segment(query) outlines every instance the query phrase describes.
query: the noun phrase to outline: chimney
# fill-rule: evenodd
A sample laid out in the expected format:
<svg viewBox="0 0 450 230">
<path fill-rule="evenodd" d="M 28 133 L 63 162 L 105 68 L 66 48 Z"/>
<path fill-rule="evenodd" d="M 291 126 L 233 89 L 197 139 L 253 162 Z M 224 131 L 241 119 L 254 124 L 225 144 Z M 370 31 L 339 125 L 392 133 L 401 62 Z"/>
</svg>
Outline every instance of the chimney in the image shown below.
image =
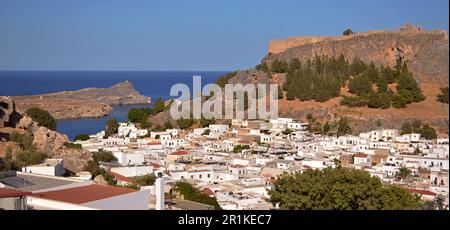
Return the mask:
<svg viewBox="0 0 450 230">
<path fill-rule="evenodd" d="M 156 179 L 155 183 L 155 187 L 156 205 L 156 210 L 164 210 L 164 200 L 165 202 L 164 193 L 164 179 L 161 177 L 160 177 Z"/>
</svg>

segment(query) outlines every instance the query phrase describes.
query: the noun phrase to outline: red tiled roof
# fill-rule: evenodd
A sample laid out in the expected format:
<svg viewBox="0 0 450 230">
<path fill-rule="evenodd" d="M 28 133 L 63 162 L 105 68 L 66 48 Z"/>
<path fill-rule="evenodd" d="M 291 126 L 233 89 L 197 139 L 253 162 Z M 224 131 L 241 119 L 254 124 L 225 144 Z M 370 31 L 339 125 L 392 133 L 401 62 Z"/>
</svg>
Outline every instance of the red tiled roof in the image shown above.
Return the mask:
<svg viewBox="0 0 450 230">
<path fill-rule="evenodd" d="M 161 143 L 159 142 L 152 142 L 148 143 L 148 145 L 161 145 Z"/>
<path fill-rule="evenodd" d="M 53 191 L 37 193 L 33 193 L 31 196 L 47 199 L 77 204 L 81 204 L 99 200 L 130 193 L 138 191 L 137 190 L 128 188 L 120 187 L 105 185 L 92 184 L 90 185 L 84 186 L 66 189 L 57 190 Z"/>
<path fill-rule="evenodd" d="M 162 167 L 158 164 L 154 163 L 150 163 L 150 167 L 151 166 L 154 168 L 159 168 Z"/>
<path fill-rule="evenodd" d="M 363 158 L 367 158 L 368 155 L 367 154 L 359 153 L 357 154 L 355 154 L 354 157 Z"/>
<path fill-rule="evenodd" d="M 0 188 L 0 198 L 4 198 L 19 197 L 29 195 L 33 194 L 30 192 L 23 191 L 12 189 L 4 188 Z"/>
<path fill-rule="evenodd" d="M 216 194 L 209 188 L 205 188 L 203 191 L 204 194 L 210 196 L 212 196 Z"/>
<path fill-rule="evenodd" d="M 177 151 L 170 154 L 171 155 L 186 155 L 191 154 L 189 152 L 182 150 L 178 151 Z"/>
<path fill-rule="evenodd" d="M 117 173 L 113 172 L 108 172 L 113 176 L 119 181 L 127 182 L 128 183 L 138 185 L 136 182 L 129 178 Z"/>
<path fill-rule="evenodd" d="M 437 194 L 433 192 L 427 190 L 413 189 L 405 189 L 408 191 L 412 193 L 420 194 L 421 195 L 425 195 L 436 196 Z"/>
</svg>

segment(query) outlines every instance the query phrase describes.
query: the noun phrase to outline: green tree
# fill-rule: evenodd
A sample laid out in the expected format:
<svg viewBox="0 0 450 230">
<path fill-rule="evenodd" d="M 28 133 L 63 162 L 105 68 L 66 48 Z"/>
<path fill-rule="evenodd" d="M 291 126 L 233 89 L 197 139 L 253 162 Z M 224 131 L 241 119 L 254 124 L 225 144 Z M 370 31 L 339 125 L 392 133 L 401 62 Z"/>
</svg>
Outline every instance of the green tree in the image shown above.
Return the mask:
<svg viewBox="0 0 450 230">
<path fill-rule="evenodd" d="M 348 36 L 353 34 L 353 31 L 350 29 L 348 29 L 344 31 L 343 34 L 344 36 Z"/>
<path fill-rule="evenodd" d="M 211 130 L 209 129 L 205 129 L 202 134 L 203 135 L 208 136 L 209 135 Z"/>
<path fill-rule="evenodd" d="M 388 93 L 384 93 L 372 92 L 366 95 L 367 99 L 367 103 L 369 108 L 379 108 L 386 109 L 391 107 L 391 95 Z"/>
<path fill-rule="evenodd" d="M 93 154 L 94 163 L 95 162 L 110 162 L 117 161 L 117 158 L 114 156 L 112 152 L 103 150 L 101 150 Z"/>
<path fill-rule="evenodd" d="M 34 121 L 40 126 L 43 126 L 51 130 L 56 130 L 57 123 L 56 122 L 56 121 L 50 113 L 42 109 L 35 107 L 34 107 L 26 110 L 26 114 Z"/>
<path fill-rule="evenodd" d="M 283 99 L 284 95 L 283 97 L 283 91 L 282 86 L 281 88 L 279 84 L 278 87 L 278 93 L 277 98 L 279 99 Z"/>
<path fill-rule="evenodd" d="M 187 119 L 181 118 L 177 120 L 177 124 L 180 129 L 187 129 L 191 128 L 194 123 L 194 120 L 192 119 Z"/>
<path fill-rule="evenodd" d="M 117 134 L 118 132 L 119 124 L 117 120 L 118 119 L 112 118 L 107 121 L 105 131 L 105 137 L 108 137 L 114 134 Z"/>
<path fill-rule="evenodd" d="M 328 135 L 331 130 L 331 126 L 329 122 L 328 121 L 323 125 L 322 129 L 322 133 L 325 135 Z"/>
<path fill-rule="evenodd" d="M 403 180 L 409 177 L 411 174 L 412 173 L 410 169 L 403 167 L 401 168 L 400 168 L 398 172 L 396 174 L 397 177 Z"/>
<path fill-rule="evenodd" d="M 383 185 L 378 177 L 371 177 L 369 173 L 359 170 L 338 167 L 336 168 L 328 168 L 321 170 L 307 170 L 301 174 L 297 173 L 289 174 L 285 173 L 278 177 L 272 188 L 269 192 L 270 197 L 269 201 L 273 204 L 279 204 L 281 209 L 300 210 L 312 210 L 316 209 L 339 210 L 378 210 L 419 209 L 421 204 L 420 197 L 414 195 L 401 188 L 394 185 Z"/>
<path fill-rule="evenodd" d="M 292 133 L 293 131 L 290 129 L 286 129 L 282 132 L 284 135 L 288 135 Z"/>
<path fill-rule="evenodd" d="M 221 210 L 221 208 L 216 199 L 208 196 L 209 195 L 204 194 L 190 184 L 185 182 L 177 182 L 174 187 L 174 191 L 176 191 L 183 195 L 184 199 L 213 206 L 214 206 L 216 210 Z"/>
<path fill-rule="evenodd" d="M 210 119 L 207 119 L 202 116 L 202 118 L 200 120 L 200 126 L 203 127 L 208 127 L 210 125 L 215 124 L 215 122 L 216 122 L 214 118 Z"/>
<path fill-rule="evenodd" d="M 394 95 L 392 99 L 392 106 L 395 108 L 406 108 L 407 106 L 407 100 L 406 100 L 400 95 Z"/>
<path fill-rule="evenodd" d="M 11 147 L 8 147 L 6 150 L 4 158 L 0 158 L 0 171 L 19 170 L 20 170 L 20 165 L 19 167 L 18 162 L 15 161 L 13 157 L 13 152 Z"/>
<path fill-rule="evenodd" d="M 23 166 L 33 165 L 36 164 L 40 163 L 45 159 L 45 155 L 42 153 L 33 148 L 34 149 L 23 149 L 19 150 L 16 154 L 16 160 Z"/>
<path fill-rule="evenodd" d="M 250 149 L 250 146 L 248 145 L 237 145 L 233 148 L 233 152 L 236 153 L 241 153 L 242 151 L 243 150 Z"/>
<path fill-rule="evenodd" d="M 340 102 L 341 105 L 345 105 L 351 107 L 362 107 L 367 105 L 367 100 L 362 97 L 358 96 L 343 96 L 343 97 Z"/>
<path fill-rule="evenodd" d="M 402 72 L 400 75 L 398 82 L 397 88 L 397 92 L 402 95 L 406 100 L 407 98 L 407 103 L 416 102 L 417 102 L 421 101 L 425 99 L 419 86 L 413 76 L 411 72 Z M 410 95 L 406 93 L 410 91 Z"/>
<path fill-rule="evenodd" d="M 367 76 L 368 75 L 363 75 L 355 77 L 349 81 L 349 92 L 350 92 L 359 96 L 373 92 L 372 91 L 372 84 Z"/>
<path fill-rule="evenodd" d="M 173 127 L 172 123 L 170 121 L 166 121 L 164 124 L 164 128 L 167 129 L 172 129 Z"/>
<path fill-rule="evenodd" d="M 165 103 L 160 96 L 154 103 L 153 108 L 153 114 L 157 114 L 165 110 Z"/>
<path fill-rule="evenodd" d="M 259 71 L 262 71 L 268 74 L 270 73 L 270 69 L 266 62 L 264 62 L 255 66 L 255 69 Z"/>
<path fill-rule="evenodd" d="M 441 91 L 441 92 L 437 97 L 437 101 L 444 103 L 449 104 L 449 87 L 447 86 L 448 87 L 444 87 L 440 89 Z"/>
<path fill-rule="evenodd" d="M 77 135 L 74 139 L 74 141 L 79 141 L 77 140 L 81 141 L 85 141 L 90 139 L 89 135 L 87 134 L 81 134 Z"/>
<path fill-rule="evenodd" d="M 234 72 L 227 73 L 227 74 L 222 76 L 217 79 L 215 83 L 221 87 L 223 88 L 227 84 L 229 80 L 233 78 L 237 75 L 238 71 L 234 71 Z"/>
<path fill-rule="evenodd" d="M 285 61 L 276 59 L 276 60 L 272 62 L 271 67 L 271 71 L 277 73 L 284 73 L 288 72 L 289 68 L 289 64 L 286 62 Z"/>
<path fill-rule="evenodd" d="M 337 135 L 340 136 L 348 134 L 352 132 L 351 128 L 347 119 L 345 118 L 340 118 L 337 123 Z"/>
<path fill-rule="evenodd" d="M 147 115 L 143 110 L 134 108 L 129 111 L 127 116 L 129 121 L 133 123 L 140 122 L 146 118 L 147 118 Z"/>
<path fill-rule="evenodd" d="M 132 180 L 141 186 L 150 186 L 154 184 L 157 178 L 154 174 L 147 174 L 147 175 L 132 177 L 131 178 Z"/>
<path fill-rule="evenodd" d="M 435 129 L 426 124 L 425 125 L 424 124 L 419 132 L 422 135 L 420 136 L 428 140 L 436 139 L 437 137 L 437 133 Z"/>
<path fill-rule="evenodd" d="M 289 63 L 289 70 L 292 71 L 296 71 L 301 69 L 302 65 L 299 59 L 297 58 L 293 58 Z"/>
<path fill-rule="evenodd" d="M 82 149 L 82 145 L 80 144 L 73 143 L 69 142 L 66 142 L 62 144 L 64 145 L 64 146 L 70 149 Z"/>
</svg>

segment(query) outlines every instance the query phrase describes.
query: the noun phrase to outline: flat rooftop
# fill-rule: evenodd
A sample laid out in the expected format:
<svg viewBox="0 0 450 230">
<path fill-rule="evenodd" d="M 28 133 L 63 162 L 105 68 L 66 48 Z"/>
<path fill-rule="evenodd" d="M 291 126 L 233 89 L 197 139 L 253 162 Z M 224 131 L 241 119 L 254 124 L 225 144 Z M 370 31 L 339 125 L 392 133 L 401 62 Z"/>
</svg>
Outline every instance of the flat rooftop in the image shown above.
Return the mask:
<svg viewBox="0 0 450 230">
<path fill-rule="evenodd" d="M 18 173 L 10 176 L 0 177 L 0 183 L 12 188 L 30 192 L 51 188 L 71 184 L 78 182 L 75 180 L 71 180 L 66 178 L 50 177 L 38 175 L 25 174 L 21 173 Z"/>
</svg>

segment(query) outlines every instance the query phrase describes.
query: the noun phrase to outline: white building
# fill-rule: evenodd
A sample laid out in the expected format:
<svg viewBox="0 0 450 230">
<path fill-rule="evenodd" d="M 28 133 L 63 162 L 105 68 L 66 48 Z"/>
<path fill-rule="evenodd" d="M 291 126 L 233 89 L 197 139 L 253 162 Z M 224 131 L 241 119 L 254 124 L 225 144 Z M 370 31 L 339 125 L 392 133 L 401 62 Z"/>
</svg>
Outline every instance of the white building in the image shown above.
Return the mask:
<svg viewBox="0 0 450 230">
<path fill-rule="evenodd" d="M 22 168 L 22 172 L 37 174 L 55 176 L 62 176 L 65 174 L 64 163 L 63 159 L 46 159 L 45 161 L 39 164 L 23 167 Z"/>
<path fill-rule="evenodd" d="M 144 154 L 139 152 L 130 152 L 114 151 L 113 154 L 118 160 L 118 163 L 124 166 L 131 165 L 141 165 L 144 163 L 145 159 Z"/>
</svg>

